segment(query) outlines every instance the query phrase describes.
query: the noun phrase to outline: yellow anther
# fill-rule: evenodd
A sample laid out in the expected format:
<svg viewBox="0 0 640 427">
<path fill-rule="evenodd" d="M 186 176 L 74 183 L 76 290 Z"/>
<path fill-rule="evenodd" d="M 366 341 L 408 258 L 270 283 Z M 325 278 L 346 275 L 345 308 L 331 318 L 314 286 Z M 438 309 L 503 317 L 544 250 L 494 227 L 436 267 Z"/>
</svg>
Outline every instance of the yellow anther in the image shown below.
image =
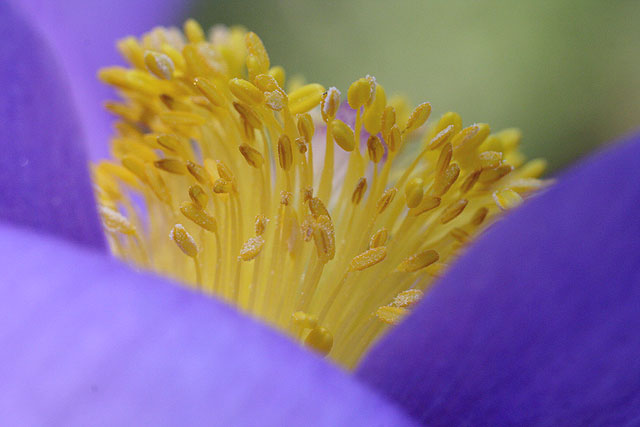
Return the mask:
<svg viewBox="0 0 640 427">
<path fill-rule="evenodd" d="M 174 64 L 170 57 L 162 53 L 155 52 L 151 51 L 146 51 L 144 57 L 145 64 L 148 70 L 157 77 L 162 79 L 169 80 L 173 77 L 174 69 L 175 69 Z"/>
<path fill-rule="evenodd" d="M 404 131 L 406 133 L 415 131 L 425 123 L 429 117 L 431 113 L 431 103 L 425 102 L 416 107 L 410 115 L 405 128 Z"/>
<path fill-rule="evenodd" d="M 280 204 L 284 206 L 288 206 L 291 202 L 293 197 L 292 193 L 287 191 L 281 191 L 280 194 Z"/>
<path fill-rule="evenodd" d="M 213 191 L 218 194 L 230 193 L 233 189 L 232 181 L 231 183 L 230 181 L 220 178 L 215 181 L 213 185 Z"/>
<path fill-rule="evenodd" d="M 235 109 L 241 116 L 247 124 L 253 128 L 258 129 L 262 127 L 262 122 L 260 118 L 249 106 L 242 104 L 234 102 L 233 105 Z"/>
<path fill-rule="evenodd" d="M 175 68 L 178 72 L 182 72 L 185 70 L 186 64 L 181 52 L 169 44 L 163 43 L 161 47 L 161 51 L 171 59 L 173 63 Z"/>
<path fill-rule="evenodd" d="M 369 103 L 373 99 L 376 84 L 374 79 L 365 77 L 357 80 L 351 84 L 348 90 L 347 97 L 348 103 L 351 108 L 357 109 Z"/>
<path fill-rule="evenodd" d="M 162 147 L 172 152 L 179 153 L 183 151 L 183 145 L 180 139 L 174 135 L 166 134 L 161 134 L 156 137 L 157 143 Z"/>
<path fill-rule="evenodd" d="M 309 201 L 309 207 L 311 214 L 315 217 L 324 216 L 331 217 L 326 207 L 322 201 L 318 198 L 313 197 Z"/>
<path fill-rule="evenodd" d="M 129 155 L 125 155 L 122 159 L 122 164 L 125 168 L 131 172 L 139 179 L 143 182 L 147 181 L 144 163 L 136 157 Z"/>
<path fill-rule="evenodd" d="M 508 174 L 513 170 L 513 166 L 505 164 L 502 165 L 495 168 L 487 169 L 482 171 L 479 177 L 479 182 L 486 184 L 490 184 L 495 182 L 499 180 Z"/>
<path fill-rule="evenodd" d="M 318 257 L 321 261 L 325 263 L 333 259 L 335 255 L 335 242 L 334 227 L 330 218 L 325 215 L 321 215 L 313 222 L 313 238 L 316 246 Z"/>
<path fill-rule="evenodd" d="M 384 138 L 388 140 L 388 136 L 390 133 L 392 128 L 396 123 L 396 114 L 395 110 L 393 106 L 387 105 L 384 110 L 381 117 L 381 131 Z"/>
<path fill-rule="evenodd" d="M 386 95 L 383 87 L 380 84 L 376 85 L 374 100 L 367 106 L 365 108 L 363 116 L 363 123 L 366 130 L 372 135 L 377 134 L 381 131 L 382 127 L 381 119 L 386 106 Z"/>
<path fill-rule="evenodd" d="M 307 151 L 307 147 L 305 138 L 301 137 L 299 137 L 295 139 L 295 143 L 298 150 L 301 154 L 305 154 Z"/>
<path fill-rule="evenodd" d="M 274 91 L 270 92 L 264 92 L 264 101 L 266 106 L 275 111 L 279 111 L 283 109 L 287 104 L 287 98 L 285 94 L 279 91 Z"/>
<path fill-rule="evenodd" d="M 386 323 L 391 325 L 395 325 L 399 324 L 402 319 L 409 313 L 409 310 L 401 307 L 389 306 L 381 306 L 376 312 L 376 316 L 382 321 Z"/>
<path fill-rule="evenodd" d="M 467 232 L 460 228 L 456 227 L 455 227 L 450 231 L 450 235 L 455 238 L 455 239 L 461 243 L 466 243 L 470 239 L 470 235 Z"/>
<path fill-rule="evenodd" d="M 386 190 L 377 202 L 376 209 L 378 214 L 383 213 L 393 200 L 395 196 L 398 191 L 398 189 L 394 187 Z"/>
<path fill-rule="evenodd" d="M 407 184 L 405 188 L 405 194 L 407 206 L 410 208 L 415 208 L 419 206 L 423 198 L 424 192 L 424 183 L 422 179 L 418 178 L 412 178 Z"/>
<path fill-rule="evenodd" d="M 282 91 L 280 86 L 274 77 L 268 74 L 260 74 L 255 77 L 253 81 L 255 85 L 260 91 L 265 92 Z"/>
<path fill-rule="evenodd" d="M 398 126 L 393 124 L 389 133 L 386 141 L 390 150 L 393 152 L 398 151 L 402 145 L 402 135 Z"/>
<path fill-rule="evenodd" d="M 443 146 L 443 147 L 440 153 L 438 160 L 436 164 L 435 172 L 436 176 L 443 174 L 449 166 L 453 153 L 452 144 L 448 143 Z"/>
<path fill-rule="evenodd" d="M 474 124 L 463 129 L 458 133 L 454 136 L 451 142 L 455 149 L 459 146 L 465 145 L 468 141 L 472 140 L 479 132 L 480 128 L 478 124 Z"/>
<path fill-rule="evenodd" d="M 367 146 L 369 157 L 372 162 L 377 163 L 381 160 L 384 154 L 384 147 L 381 141 L 376 135 L 373 135 L 368 138 L 367 142 Z"/>
<path fill-rule="evenodd" d="M 417 289 L 409 289 L 399 293 L 397 296 L 396 296 L 391 304 L 391 306 L 404 308 L 413 306 L 421 300 L 425 293 Z"/>
<path fill-rule="evenodd" d="M 195 163 L 191 161 L 187 161 L 186 166 L 188 171 L 200 184 L 205 185 L 210 185 L 210 181 L 207 173 L 204 167 Z"/>
<path fill-rule="evenodd" d="M 444 209 L 440 217 L 440 223 L 445 224 L 451 221 L 461 214 L 468 204 L 468 200 L 464 199 L 460 199 L 452 203 Z"/>
<path fill-rule="evenodd" d="M 387 250 L 386 246 L 377 246 L 379 247 L 372 248 L 358 255 L 351 260 L 350 265 L 350 271 L 360 271 L 370 267 L 379 263 L 385 259 L 387 254 Z"/>
<path fill-rule="evenodd" d="M 139 69 L 145 69 L 144 57 L 144 53 L 143 49 L 138 42 L 134 37 L 127 37 L 117 43 L 117 47 L 120 52 L 127 60 L 130 64 Z"/>
<path fill-rule="evenodd" d="M 297 311 L 292 314 L 292 321 L 298 326 L 302 328 L 314 329 L 317 326 L 318 320 L 316 316 L 306 313 L 302 311 Z"/>
<path fill-rule="evenodd" d="M 184 111 L 167 111 L 159 114 L 159 118 L 165 123 L 171 126 L 198 126 L 203 125 L 206 121 L 206 119 L 198 114 L 193 113 Z"/>
<path fill-rule="evenodd" d="M 452 134 L 456 134 L 461 131 L 462 127 L 462 120 L 459 114 L 454 112 L 447 112 L 441 117 L 436 126 L 435 131 L 436 134 L 441 132 L 449 126 L 453 126 Z"/>
<path fill-rule="evenodd" d="M 267 74 L 270 67 L 270 63 L 268 54 L 259 36 L 252 32 L 246 33 L 245 39 L 246 47 L 250 55 L 254 58 L 253 65 L 255 74 Z"/>
<path fill-rule="evenodd" d="M 367 189 L 367 181 L 365 177 L 361 177 L 358 181 L 354 190 L 352 194 L 352 198 L 351 199 L 353 204 L 358 205 L 361 201 Z"/>
<path fill-rule="evenodd" d="M 298 116 L 297 125 L 298 131 L 300 136 L 304 138 L 307 143 L 311 143 L 314 133 L 314 127 L 313 120 L 310 115 L 311 114 L 305 113 L 307 114 L 302 114 Z"/>
<path fill-rule="evenodd" d="M 169 234 L 170 239 L 174 241 L 181 251 L 186 255 L 192 258 L 196 258 L 198 254 L 198 248 L 192 236 L 185 230 L 184 226 L 180 224 L 176 224 L 171 230 Z"/>
<path fill-rule="evenodd" d="M 475 211 L 470 221 L 469 220 L 469 224 L 474 226 L 478 226 L 482 224 L 486 218 L 488 214 L 488 208 L 484 207 L 482 207 Z"/>
<path fill-rule="evenodd" d="M 334 141 L 344 150 L 348 152 L 353 151 L 356 143 L 355 138 L 354 131 L 346 124 L 340 120 L 335 120 L 331 122 L 331 130 L 333 137 Z"/>
<path fill-rule="evenodd" d="M 252 260 L 258 256 L 263 247 L 265 242 L 263 237 L 259 235 L 248 239 L 243 245 L 240 251 L 238 259 L 244 261 L 248 261 Z"/>
<path fill-rule="evenodd" d="M 522 134 L 520 130 L 516 128 L 510 128 L 500 131 L 494 135 L 501 141 L 503 151 L 511 151 L 517 148 L 519 144 L 522 137 Z"/>
<path fill-rule="evenodd" d="M 183 215 L 190 220 L 204 229 L 211 232 L 216 232 L 217 228 L 217 223 L 216 219 L 211 216 L 204 211 L 200 206 L 194 203 L 190 202 L 183 202 L 180 206 L 180 210 Z"/>
<path fill-rule="evenodd" d="M 338 89 L 334 87 L 330 87 L 327 91 L 323 93 L 321 103 L 321 113 L 324 121 L 327 122 L 330 120 L 334 119 L 337 112 L 340 106 L 340 97 L 341 93 Z"/>
<path fill-rule="evenodd" d="M 325 91 L 324 87 L 322 85 L 313 83 L 315 84 L 308 84 L 297 89 L 289 94 L 289 108 L 292 114 L 300 114 L 308 112 L 320 104 L 322 96 Z"/>
<path fill-rule="evenodd" d="M 449 140 L 454 133 L 454 125 L 449 125 L 439 132 L 433 137 L 429 143 L 428 148 L 432 150 L 436 149 L 449 141 Z"/>
<path fill-rule="evenodd" d="M 518 193 L 508 187 L 507 189 L 497 191 L 492 194 L 494 200 L 498 207 L 503 210 L 511 209 L 521 204 L 523 201 L 522 197 Z"/>
<path fill-rule="evenodd" d="M 268 223 L 268 219 L 262 214 L 258 214 L 255 218 L 255 234 L 259 236 L 264 234 L 266 227 Z"/>
<path fill-rule="evenodd" d="M 102 219 L 102 221 L 106 229 L 112 232 L 118 232 L 127 235 L 132 235 L 136 233 L 136 229 L 130 221 L 116 210 L 109 207 L 104 206 L 100 206 L 98 210 Z"/>
<path fill-rule="evenodd" d="M 187 174 L 187 169 L 184 162 L 180 160 L 171 158 L 166 158 L 154 162 L 154 165 L 158 168 L 164 171 L 175 174 L 182 175 Z"/>
<path fill-rule="evenodd" d="M 216 160 L 216 167 L 218 174 L 219 177 L 225 180 L 229 181 L 233 183 L 235 180 L 235 178 L 231 170 L 224 162 L 220 160 Z"/>
<path fill-rule="evenodd" d="M 441 204 L 441 198 L 429 195 L 424 195 L 419 205 L 414 208 L 410 210 L 410 215 L 417 216 L 421 214 L 436 208 Z"/>
<path fill-rule="evenodd" d="M 264 163 L 264 159 L 261 153 L 247 144 L 243 144 L 239 146 L 239 150 L 243 157 L 244 157 L 248 164 L 255 168 L 260 168 Z"/>
<path fill-rule="evenodd" d="M 518 174 L 521 178 L 537 178 L 541 176 L 544 172 L 547 166 L 547 161 L 543 159 L 535 159 L 526 163 L 521 169 Z"/>
<path fill-rule="evenodd" d="M 389 235 L 387 228 L 383 227 L 371 236 L 369 244 L 369 248 L 371 249 L 383 246 L 385 245 L 388 239 Z"/>
<path fill-rule="evenodd" d="M 282 169 L 286 171 L 290 169 L 293 162 L 293 155 L 292 151 L 291 142 L 289 138 L 286 134 L 282 134 L 279 139 L 277 145 L 279 165 Z"/>
<path fill-rule="evenodd" d="M 303 189 L 302 188 L 303 197 L 303 201 L 306 203 L 310 201 L 313 197 L 313 187 L 307 187 Z"/>
<path fill-rule="evenodd" d="M 202 209 L 207 205 L 208 201 L 208 197 L 204 190 L 198 185 L 193 185 L 189 187 L 188 192 L 191 199 L 196 205 Z"/>
<path fill-rule="evenodd" d="M 220 90 L 214 83 L 203 77 L 196 77 L 193 81 L 194 86 L 199 90 L 201 94 L 214 105 L 218 107 L 221 107 L 225 105 L 225 99 Z"/>
<path fill-rule="evenodd" d="M 545 182 L 535 178 L 519 178 L 509 182 L 509 187 L 515 191 L 520 194 L 524 194 L 541 188 L 544 186 Z"/>
<path fill-rule="evenodd" d="M 262 103 L 264 97 L 260 89 L 247 80 L 236 78 L 234 78 L 229 81 L 229 88 L 231 92 L 237 99 L 246 104 L 251 105 L 256 105 Z"/>
<path fill-rule="evenodd" d="M 425 268 L 439 260 L 439 255 L 437 251 L 433 250 L 427 250 L 408 257 L 401 262 L 396 269 L 397 271 L 404 272 L 415 272 L 424 268 Z"/>
<path fill-rule="evenodd" d="M 434 196 L 442 196 L 448 191 L 458 178 L 460 173 L 460 167 L 455 163 L 448 166 L 442 173 L 436 176 L 431 192 Z"/>
<path fill-rule="evenodd" d="M 305 345 L 325 357 L 331 351 L 333 344 L 333 337 L 329 330 L 323 327 L 316 327 L 312 329 L 305 339 Z"/>
<path fill-rule="evenodd" d="M 269 75 L 271 75 L 276 81 L 280 87 L 284 87 L 285 81 L 286 76 L 284 68 L 280 66 L 273 66 L 269 71 Z"/>
<path fill-rule="evenodd" d="M 501 152 L 491 151 L 486 151 L 479 154 L 480 167 L 483 169 L 490 169 L 498 167 L 502 162 L 503 157 Z"/>
<path fill-rule="evenodd" d="M 197 43 L 205 41 L 205 35 L 203 30 L 199 23 L 192 19 L 188 19 L 184 25 L 184 33 L 190 43 Z"/>
<path fill-rule="evenodd" d="M 467 175 L 464 180 L 460 186 L 460 190 L 462 194 L 464 194 L 471 190 L 480 177 L 481 171 L 482 170 L 476 170 Z"/>
</svg>

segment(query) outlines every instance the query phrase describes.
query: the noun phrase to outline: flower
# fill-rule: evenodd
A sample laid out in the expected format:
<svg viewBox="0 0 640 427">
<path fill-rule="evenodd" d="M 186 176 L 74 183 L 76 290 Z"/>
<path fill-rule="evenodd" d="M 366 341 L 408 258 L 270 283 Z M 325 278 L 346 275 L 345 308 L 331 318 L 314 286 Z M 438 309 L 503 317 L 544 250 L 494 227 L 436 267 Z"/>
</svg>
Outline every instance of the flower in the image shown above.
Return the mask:
<svg viewBox="0 0 640 427">
<path fill-rule="evenodd" d="M 297 424 L 403 425 L 411 422 L 401 410 L 431 424 L 468 423 L 624 424 L 638 419 L 638 306 L 638 257 L 640 224 L 634 209 L 640 199 L 638 184 L 640 141 L 637 136 L 591 159 L 559 177 L 556 185 L 520 208 L 487 232 L 434 288 L 410 316 L 372 350 L 355 376 L 373 387 L 368 388 L 260 324 L 211 299 L 203 298 L 157 277 L 137 273 L 100 253 L 99 228 L 86 174 L 80 136 L 68 91 L 61 85 L 59 68 L 44 41 L 5 3 L 0 4 L 0 62 L 14 65 L 0 70 L 2 86 L 10 89 L 0 100 L 0 140 L 5 154 L 0 159 L 0 253 L 2 257 L 0 344 L 0 413 L 7 424 L 119 424 L 132 422 L 159 424 Z M 381 400 L 371 388 L 387 396 Z"/>
<path fill-rule="evenodd" d="M 410 110 L 402 98 L 387 99 L 385 88 L 370 75 L 351 83 L 344 101 L 338 88 L 287 81 L 283 67 L 274 66 L 259 36 L 240 28 L 215 27 L 208 38 L 196 20 L 187 20 L 183 29 L 157 27 L 140 38 L 126 37 L 117 45 L 130 66 L 102 68 L 100 79 L 117 89 L 123 100 L 107 102 L 107 108 L 119 118 L 111 145 L 113 159 L 97 163 L 93 169 L 100 211 L 113 253 L 130 263 L 179 279 L 245 310 L 346 367 L 353 368 L 372 343 L 391 325 L 398 323 L 466 244 L 496 219 L 502 211 L 520 205 L 522 196 L 540 188 L 545 162 L 538 159 L 526 163 L 518 148 L 520 132 L 511 128 L 492 134 L 488 124 L 464 125 L 458 113 L 447 112 L 420 135 L 432 109 L 427 101 Z"/>
</svg>

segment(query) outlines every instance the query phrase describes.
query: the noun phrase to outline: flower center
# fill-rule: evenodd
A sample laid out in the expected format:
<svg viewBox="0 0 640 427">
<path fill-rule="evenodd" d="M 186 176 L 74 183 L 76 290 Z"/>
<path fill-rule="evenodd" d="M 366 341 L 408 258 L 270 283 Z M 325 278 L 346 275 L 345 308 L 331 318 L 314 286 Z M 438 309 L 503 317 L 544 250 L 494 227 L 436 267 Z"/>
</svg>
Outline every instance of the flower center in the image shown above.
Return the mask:
<svg viewBox="0 0 640 427">
<path fill-rule="evenodd" d="M 131 68 L 112 67 L 101 70 L 100 79 L 117 89 L 123 100 L 107 103 L 107 108 L 119 118 L 112 142 L 112 159 L 92 166 L 99 208 L 113 253 L 138 267 L 170 276 L 231 303 L 274 326 L 348 368 L 353 368 L 372 343 L 390 326 L 400 321 L 471 238 L 484 229 L 501 211 L 519 205 L 523 195 L 542 186 L 543 160 L 527 162 L 517 148 L 521 134 L 512 128 L 492 135 L 486 123 L 463 127 L 460 115 L 450 112 L 426 127 L 432 106 L 424 102 L 411 111 L 403 98 L 387 98 L 384 88 L 369 76 L 356 80 L 348 89 L 346 106 L 338 89 L 286 80 L 283 68 L 272 65 L 259 36 L 238 28 L 214 28 L 208 38 L 197 23 L 189 19 L 183 30 L 156 28 L 141 39 L 127 38 L 118 45 Z"/>
</svg>

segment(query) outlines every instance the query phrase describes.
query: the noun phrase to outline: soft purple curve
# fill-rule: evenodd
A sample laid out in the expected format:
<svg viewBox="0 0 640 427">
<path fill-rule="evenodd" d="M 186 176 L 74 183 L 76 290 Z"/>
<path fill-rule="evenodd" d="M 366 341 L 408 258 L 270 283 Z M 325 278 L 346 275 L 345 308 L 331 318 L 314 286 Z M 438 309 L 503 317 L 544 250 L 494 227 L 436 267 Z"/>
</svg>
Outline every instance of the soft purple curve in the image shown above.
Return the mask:
<svg viewBox="0 0 640 427">
<path fill-rule="evenodd" d="M 184 17 L 185 10 L 190 2 L 183 0 L 67 0 L 61 1 L 39 0 L 9 0 L 25 12 L 54 47 L 56 55 L 61 61 L 64 68 L 72 81 L 71 88 L 74 100 L 82 121 L 90 158 L 94 159 L 106 157 L 108 152 L 108 140 L 112 133 L 111 126 L 113 120 L 103 108 L 104 101 L 115 97 L 112 90 L 99 82 L 96 76 L 98 70 L 103 67 L 123 63 L 115 47 L 116 41 L 129 35 L 138 36 L 156 26 L 163 25 L 180 25 Z"/>
<path fill-rule="evenodd" d="M 412 425 L 412 421 L 350 376 L 276 332 L 223 304 L 154 276 L 137 273 L 110 257 L 51 237 L 45 237 L 0 224 L 0 259 L 4 260 L 0 290 L 0 419 L 4 425 L 266 425 L 332 425 L 393 426 Z"/>
<path fill-rule="evenodd" d="M 96 214 L 94 200 L 87 168 L 82 136 L 76 112 L 68 95 L 69 87 L 45 40 L 33 32 L 9 4 L 0 1 L 0 86 L 4 90 L 0 100 L 0 202 L 0 220 L 18 224 L 46 232 L 53 233 L 86 245 L 104 248 L 104 236 Z"/>
<path fill-rule="evenodd" d="M 435 287 L 407 320 L 389 333 L 368 355 L 357 372 L 358 377 L 397 402 L 418 419 L 429 425 L 636 425 L 640 423 L 640 238 L 640 135 L 636 135 L 582 163 L 560 177 L 552 188 L 531 200 L 486 233 Z"/>
</svg>

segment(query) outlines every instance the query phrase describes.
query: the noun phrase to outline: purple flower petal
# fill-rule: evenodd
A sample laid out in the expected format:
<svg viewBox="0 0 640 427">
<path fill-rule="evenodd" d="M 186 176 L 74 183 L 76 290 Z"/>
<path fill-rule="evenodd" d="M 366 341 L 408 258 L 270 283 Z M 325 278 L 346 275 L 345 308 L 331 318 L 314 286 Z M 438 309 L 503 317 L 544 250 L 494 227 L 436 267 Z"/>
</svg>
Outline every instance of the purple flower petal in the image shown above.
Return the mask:
<svg viewBox="0 0 640 427">
<path fill-rule="evenodd" d="M 75 111 L 68 95 L 68 87 L 46 43 L 29 29 L 22 18 L 5 2 L 0 3 L 0 86 L 4 89 L 0 101 L 0 204 L 0 220 L 14 223 L 56 234 L 81 243 L 96 247 L 104 247 L 103 233 L 96 214 L 94 201 L 87 170 L 83 142 Z"/>
<path fill-rule="evenodd" d="M 114 259 L 76 247 L 65 242 L 0 225 L 0 257 L 3 261 L 0 297 L 0 417 L 5 425 L 379 425 L 395 426 L 412 424 L 400 412 L 343 372 L 274 331 L 220 303 L 153 276 L 136 273 Z"/>
<path fill-rule="evenodd" d="M 487 232 L 428 295 L 413 314 L 380 342 L 360 367 L 358 376 L 400 404 L 418 419 L 431 425 L 608 425 L 637 424 L 640 419 L 640 158 L 640 135 L 636 136 L 588 160 L 559 178 L 556 185 L 515 212 Z"/>
<path fill-rule="evenodd" d="M 113 91 L 97 80 L 96 74 L 99 69 L 106 66 L 123 63 L 115 47 L 116 41 L 129 35 L 140 35 L 156 26 L 180 24 L 188 3 L 183 0 L 111 0 L 107 1 L 95 0 L 67 0 L 61 1 L 39 0 L 11 0 L 18 6 L 23 9 L 53 45 L 64 68 L 72 80 L 71 90 L 88 138 L 89 155 L 93 159 L 105 157 L 108 152 L 108 140 L 112 133 L 110 125 L 113 120 L 103 108 L 103 101 L 114 97 Z"/>
</svg>

